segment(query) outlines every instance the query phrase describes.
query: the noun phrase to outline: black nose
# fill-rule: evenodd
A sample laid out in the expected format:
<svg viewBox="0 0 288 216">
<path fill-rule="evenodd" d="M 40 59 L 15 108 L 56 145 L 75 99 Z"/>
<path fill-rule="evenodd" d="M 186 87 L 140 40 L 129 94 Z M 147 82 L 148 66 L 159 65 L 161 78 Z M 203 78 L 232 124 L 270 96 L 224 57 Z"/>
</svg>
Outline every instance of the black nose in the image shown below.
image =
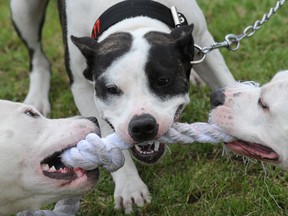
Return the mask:
<svg viewBox="0 0 288 216">
<path fill-rule="evenodd" d="M 225 98 L 224 89 L 219 89 L 214 91 L 213 91 L 210 97 L 210 101 L 211 107 L 212 109 L 216 107 L 224 104 L 225 100 Z"/>
<path fill-rule="evenodd" d="M 159 127 L 155 119 L 152 115 L 148 114 L 144 114 L 140 115 L 135 115 L 131 120 L 129 124 L 128 129 L 130 135 L 134 140 L 138 142 L 142 142 L 148 140 L 154 139 L 156 136 L 158 132 L 158 127 Z"/>
</svg>

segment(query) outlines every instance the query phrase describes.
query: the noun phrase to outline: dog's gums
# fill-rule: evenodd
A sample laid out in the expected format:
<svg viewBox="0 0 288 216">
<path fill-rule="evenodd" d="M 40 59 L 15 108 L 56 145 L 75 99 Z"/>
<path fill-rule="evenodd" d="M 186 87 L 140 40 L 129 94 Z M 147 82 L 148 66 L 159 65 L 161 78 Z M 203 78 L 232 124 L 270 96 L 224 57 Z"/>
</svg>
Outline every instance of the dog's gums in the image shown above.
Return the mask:
<svg viewBox="0 0 288 216">
<path fill-rule="evenodd" d="M 258 160 L 264 161 L 268 161 L 276 163 L 278 162 L 279 156 L 274 150 L 266 146 L 260 144 L 247 142 L 245 141 L 239 140 L 237 140 L 229 143 L 225 143 L 225 144 L 229 149 L 238 154 L 252 158 Z"/>
</svg>

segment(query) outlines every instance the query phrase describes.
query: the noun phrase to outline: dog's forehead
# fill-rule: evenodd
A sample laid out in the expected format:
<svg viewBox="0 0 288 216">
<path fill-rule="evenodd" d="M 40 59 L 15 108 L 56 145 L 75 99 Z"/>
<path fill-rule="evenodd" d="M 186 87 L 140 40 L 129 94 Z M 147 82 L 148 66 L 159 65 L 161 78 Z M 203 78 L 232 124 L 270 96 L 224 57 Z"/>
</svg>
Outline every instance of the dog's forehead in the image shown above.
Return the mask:
<svg viewBox="0 0 288 216">
<path fill-rule="evenodd" d="M 121 54 L 122 54 L 128 51 L 131 46 L 132 42 L 132 36 L 130 33 L 120 32 L 119 33 L 115 33 L 111 35 L 105 39 L 101 42 L 100 43 L 99 49 L 96 51 L 100 54 L 98 55 L 102 55 L 115 54 L 115 51 L 118 55 Z"/>
<path fill-rule="evenodd" d="M 101 42 L 98 44 L 100 45 L 97 51 L 98 55 L 96 57 L 95 61 L 95 65 L 97 69 L 97 73 L 93 74 L 97 77 L 96 78 L 100 76 L 108 67 L 112 65 L 113 62 L 122 56 L 130 50 L 132 45 L 132 35 L 128 33 L 116 33 L 111 35 Z"/>
<path fill-rule="evenodd" d="M 0 115 L 7 115 L 8 111 L 10 114 L 14 109 L 15 111 L 18 110 L 20 108 L 21 108 L 26 105 L 24 105 L 20 103 L 8 101 L 6 100 L 0 100 Z"/>
<path fill-rule="evenodd" d="M 277 73 L 276 72 L 276 76 L 275 74 L 271 81 L 272 82 L 283 81 L 288 79 L 288 70 L 284 71 L 281 71 Z"/>
<path fill-rule="evenodd" d="M 97 71 L 94 75 L 97 82 L 95 86 L 97 96 L 103 99 L 107 97 L 106 87 L 110 85 L 115 85 L 125 93 L 137 90 L 141 88 L 142 90 L 147 89 L 162 99 L 166 99 L 168 97 L 187 94 L 189 86 L 186 73 L 187 68 L 183 66 L 183 64 L 180 52 L 175 48 L 174 39 L 167 33 L 143 30 L 141 30 L 130 33 L 116 33 L 101 42 L 102 50 L 98 59 L 95 65 Z M 166 87 L 159 87 L 158 82 L 169 80 L 170 85 Z M 119 49 L 112 46 L 117 46 L 117 43 L 127 43 L 126 45 L 121 44 Z M 116 53 L 107 52 L 107 50 L 113 50 L 116 49 Z M 125 39 L 124 41 L 120 42 L 121 37 Z"/>
</svg>

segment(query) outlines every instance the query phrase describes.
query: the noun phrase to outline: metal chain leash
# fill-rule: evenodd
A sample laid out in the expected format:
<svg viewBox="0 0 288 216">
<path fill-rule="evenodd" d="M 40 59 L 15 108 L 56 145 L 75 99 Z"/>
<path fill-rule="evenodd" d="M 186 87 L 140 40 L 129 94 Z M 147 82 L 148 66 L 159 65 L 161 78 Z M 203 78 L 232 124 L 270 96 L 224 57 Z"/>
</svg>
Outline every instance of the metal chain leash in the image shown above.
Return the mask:
<svg viewBox="0 0 288 216">
<path fill-rule="evenodd" d="M 190 62 L 192 64 L 197 64 L 203 62 L 206 57 L 206 54 L 212 51 L 212 50 L 224 47 L 231 51 L 235 51 L 239 49 L 240 45 L 240 41 L 245 38 L 248 38 L 254 35 L 256 31 L 260 29 L 263 25 L 264 23 L 268 22 L 271 17 L 282 7 L 286 0 L 278 0 L 275 7 L 274 8 L 270 8 L 269 12 L 263 15 L 262 19 L 260 20 L 255 21 L 254 24 L 249 26 L 244 29 L 242 34 L 238 35 L 233 34 L 229 34 L 225 36 L 225 40 L 222 42 L 216 42 L 210 46 L 201 48 L 200 46 L 196 45 L 195 44 L 195 48 L 198 52 L 198 59 Z"/>
</svg>

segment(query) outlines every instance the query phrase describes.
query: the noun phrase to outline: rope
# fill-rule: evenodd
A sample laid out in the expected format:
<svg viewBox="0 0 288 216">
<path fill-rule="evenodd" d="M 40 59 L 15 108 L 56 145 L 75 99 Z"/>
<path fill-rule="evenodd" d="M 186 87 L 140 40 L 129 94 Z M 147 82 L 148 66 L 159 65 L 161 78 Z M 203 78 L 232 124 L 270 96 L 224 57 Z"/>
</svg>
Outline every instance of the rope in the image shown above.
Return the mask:
<svg viewBox="0 0 288 216">
<path fill-rule="evenodd" d="M 117 137 L 119 136 L 112 136 L 113 138 L 106 137 L 101 139 L 97 134 L 91 133 L 86 136 L 85 140 L 81 140 L 76 146 L 65 151 L 61 155 L 61 161 L 67 166 L 74 167 L 78 167 L 82 168 L 86 170 L 93 170 L 99 166 L 103 166 L 107 171 L 112 172 L 117 170 L 124 165 L 125 159 L 121 149 L 125 149 L 124 142 Z"/>
<path fill-rule="evenodd" d="M 92 170 L 102 165 L 107 171 L 112 172 L 116 171 L 124 165 L 125 159 L 122 150 L 125 150 L 132 146 L 120 139 L 118 135 L 114 133 L 104 138 L 100 138 L 97 134 L 91 133 L 86 136 L 85 140 L 81 140 L 75 147 L 69 149 L 62 153 L 61 157 L 62 162 L 67 166 L 78 167 L 88 170 Z M 229 142 L 236 139 L 227 134 L 218 126 L 214 124 L 204 123 L 195 123 L 191 124 L 185 123 L 174 123 L 165 135 L 156 140 L 141 143 L 138 145 L 146 145 L 151 144 L 154 142 L 158 142 L 166 144 L 179 143 L 184 143 L 186 144 L 195 142 L 204 143 L 210 143 Z"/>
</svg>

